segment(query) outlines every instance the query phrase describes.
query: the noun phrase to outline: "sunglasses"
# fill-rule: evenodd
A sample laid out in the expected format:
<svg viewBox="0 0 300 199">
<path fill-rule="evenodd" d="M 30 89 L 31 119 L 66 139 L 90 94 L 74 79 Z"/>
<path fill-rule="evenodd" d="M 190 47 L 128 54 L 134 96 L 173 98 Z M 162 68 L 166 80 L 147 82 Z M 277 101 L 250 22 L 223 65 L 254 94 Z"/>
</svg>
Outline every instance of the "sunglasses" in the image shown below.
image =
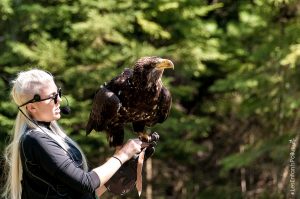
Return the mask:
<svg viewBox="0 0 300 199">
<path fill-rule="evenodd" d="M 53 99 L 55 104 L 57 104 L 58 100 L 58 95 L 61 99 L 62 93 L 61 88 L 58 88 L 57 93 L 54 95 L 44 99 L 41 99 L 40 95 L 39 94 L 35 94 L 33 98 L 33 99 L 30 100 L 19 106 L 20 107 L 21 107 L 30 103 L 39 102 L 44 101 L 49 99 Z"/>
</svg>

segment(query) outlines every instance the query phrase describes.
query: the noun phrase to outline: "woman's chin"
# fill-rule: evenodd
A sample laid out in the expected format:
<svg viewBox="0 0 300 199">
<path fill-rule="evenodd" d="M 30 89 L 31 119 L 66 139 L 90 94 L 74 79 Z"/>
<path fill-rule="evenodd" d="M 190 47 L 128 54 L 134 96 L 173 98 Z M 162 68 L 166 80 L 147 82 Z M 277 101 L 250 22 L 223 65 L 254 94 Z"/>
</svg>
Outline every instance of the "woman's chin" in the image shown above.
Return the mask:
<svg viewBox="0 0 300 199">
<path fill-rule="evenodd" d="M 61 118 L 61 116 L 60 112 L 56 112 L 54 116 L 55 120 L 57 120 Z"/>
</svg>

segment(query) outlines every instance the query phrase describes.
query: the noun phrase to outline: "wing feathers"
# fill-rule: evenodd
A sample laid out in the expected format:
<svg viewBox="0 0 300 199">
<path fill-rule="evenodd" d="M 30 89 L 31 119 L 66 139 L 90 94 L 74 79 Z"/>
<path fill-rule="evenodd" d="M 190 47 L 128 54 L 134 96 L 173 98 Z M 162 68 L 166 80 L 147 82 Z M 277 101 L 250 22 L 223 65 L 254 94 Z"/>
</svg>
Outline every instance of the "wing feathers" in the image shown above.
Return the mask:
<svg viewBox="0 0 300 199">
<path fill-rule="evenodd" d="M 87 136 L 94 128 L 96 131 L 100 131 L 104 130 L 105 124 L 115 117 L 118 112 L 120 108 L 120 101 L 118 97 L 112 92 L 106 88 L 102 86 L 98 91 L 95 96 L 93 101 L 92 108 L 86 129 Z"/>
<path fill-rule="evenodd" d="M 160 123 L 164 122 L 167 118 L 169 114 L 171 106 L 172 100 L 171 94 L 170 94 L 169 90 L 164 87 L 162 87 L 160 95 L 160 99 L 158 105 L 159 109 L 158 112 L 158 118 L 157 122 Z"/>
</svg>

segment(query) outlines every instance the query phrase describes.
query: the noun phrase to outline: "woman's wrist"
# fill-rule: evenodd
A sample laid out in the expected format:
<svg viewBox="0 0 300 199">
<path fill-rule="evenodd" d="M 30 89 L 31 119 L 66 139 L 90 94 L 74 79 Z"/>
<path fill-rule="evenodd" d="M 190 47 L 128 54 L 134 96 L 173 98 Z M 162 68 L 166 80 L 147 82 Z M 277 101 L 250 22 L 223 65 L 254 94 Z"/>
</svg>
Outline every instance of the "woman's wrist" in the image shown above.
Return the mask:
<svg viewBox="0 0 300 199">
<path fill-rule="evenodd" d="M 117 152 L 113 155 L 113 158 L 118 159 L 116 160 L 120 161 L 121 165 L 128 160 L 128 155 L 121 150 Z"/>
<path fill-rule="evenodd" d="M 114 158 L 121 163 L 119 164 L 121 165 L 124 163 L 116 156 L 111 157 Z"/>
</svg>

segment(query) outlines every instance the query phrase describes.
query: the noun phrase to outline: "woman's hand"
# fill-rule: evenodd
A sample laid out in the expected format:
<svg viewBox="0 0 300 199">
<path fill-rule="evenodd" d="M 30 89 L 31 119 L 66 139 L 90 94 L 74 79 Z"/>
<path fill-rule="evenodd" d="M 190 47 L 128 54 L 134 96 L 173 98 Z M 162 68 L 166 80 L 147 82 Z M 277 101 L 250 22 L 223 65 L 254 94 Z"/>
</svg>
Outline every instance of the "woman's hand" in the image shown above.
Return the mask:
<svg viewBox="0 0 300 199">
<path fill-rule="evenodd" d="M 130 159 L 136 154 L 141 152 L 142 141 L 137 138 L 138 139 L 130 139 L 119 149 L 117 149 L 114 155 L 116 157 L 121 160 L 122 164 L 123 163 Z"/>
</svg>

